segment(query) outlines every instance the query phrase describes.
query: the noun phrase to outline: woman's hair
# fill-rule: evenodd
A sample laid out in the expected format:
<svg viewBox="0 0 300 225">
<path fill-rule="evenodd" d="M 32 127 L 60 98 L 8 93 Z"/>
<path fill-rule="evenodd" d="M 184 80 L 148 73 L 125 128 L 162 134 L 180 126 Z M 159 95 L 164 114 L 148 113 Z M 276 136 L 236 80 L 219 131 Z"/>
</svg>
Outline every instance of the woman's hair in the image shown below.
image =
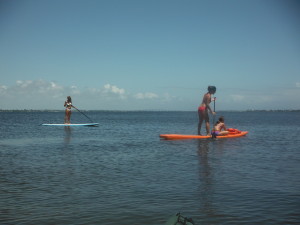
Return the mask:
<svg viewBox="0 0 300 225">
<path fill-rule="evenodd" d="M 72 104 L 72 100 L 70 96 L 67 96 L 67 102 L 71 102 Z"/>
<path fill-rule="evenodd" d="M 216 92 L 216 87 L 214 86 L 208 86 L 208 92 L 212 94 Z"/>
</svg>

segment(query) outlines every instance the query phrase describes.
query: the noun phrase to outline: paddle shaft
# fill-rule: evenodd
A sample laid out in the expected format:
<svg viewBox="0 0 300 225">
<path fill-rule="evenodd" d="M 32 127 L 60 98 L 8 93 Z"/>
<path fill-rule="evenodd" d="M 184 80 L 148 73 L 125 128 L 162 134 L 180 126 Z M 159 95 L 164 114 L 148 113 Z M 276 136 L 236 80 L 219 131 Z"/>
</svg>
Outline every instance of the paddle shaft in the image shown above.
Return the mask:
<svg viewBox="0 0 300 225">
<path fill-rule="evenodd" d="M 214 113 L 215 111 L 215 103 L 216 97 L 214 97 Z"/>
<path fill-rule="evenodd" d="M 78 109 L 73 105 L 72 105 L 75 109 L 86 117 L 92 122 L 93 122 L 91 118 L 90 118 L 85 114 Z"/>
<path fill-rule="evenodd" d="M 215 115 L 214 113 L 213 115 L 213 125 L 212 126 L 214 130 L 215 120 Z M 215 105 L 216 97 L 214 97 L 214 107 L 213 112 L 215 113 Z M 212 135 L 212 138 L 216 138 L 216 136 L 214 135 Z"/>
<path fill-rule="evenodd" d="M 213 111 L 215 114 L 215 105 L 216 97 L 214 97 L 214 107 Z M 213 115 L 213 126 L 215 123 L 215 115 Z"/>
</svg>

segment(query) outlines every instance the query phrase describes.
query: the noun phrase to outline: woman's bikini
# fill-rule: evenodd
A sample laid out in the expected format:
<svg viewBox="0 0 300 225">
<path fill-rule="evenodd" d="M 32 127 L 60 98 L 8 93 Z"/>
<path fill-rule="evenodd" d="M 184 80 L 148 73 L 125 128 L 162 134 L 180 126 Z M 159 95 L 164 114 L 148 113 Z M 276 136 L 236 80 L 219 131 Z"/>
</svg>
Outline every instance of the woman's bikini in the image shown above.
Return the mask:
<svg viewBox="0 0 300 225">
<path fill-rule="evenodd" d="M 66 108 L 68 111 L 72 111 L 71 110 L 72 106 L 71 108 L 72 104 L 71 102 L 67 102 L 66 104 Z"/>
</svg>

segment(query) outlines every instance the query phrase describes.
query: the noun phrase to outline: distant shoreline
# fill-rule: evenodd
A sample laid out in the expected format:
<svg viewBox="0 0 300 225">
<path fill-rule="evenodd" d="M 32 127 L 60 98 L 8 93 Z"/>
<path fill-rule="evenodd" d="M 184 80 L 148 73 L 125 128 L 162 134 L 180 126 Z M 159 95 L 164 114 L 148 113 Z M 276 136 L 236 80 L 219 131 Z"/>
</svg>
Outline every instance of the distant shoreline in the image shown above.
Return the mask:
<svg viewBox="0 0 300 225">
<path fill-rule="evenodd" d="M 188 111 L 180 110 L 82 110 L 80 111 L 89 112 L 192 112 L 194 111 L 186 110 Z M 280 109 L 276 110 L 221 110 L 218 112 L 300 112 L 300 109 L 296 110 L 297 109 L 286 109 L 278 110 Z M 26 109 L 21 110 L 9 109 L 0 109 L 0 112 L 64 112 L 64 110 L 50 110 L 46 109 L 44 110 Z M 75 109 L 74 112 L 76 112 Z"/>
</svg>

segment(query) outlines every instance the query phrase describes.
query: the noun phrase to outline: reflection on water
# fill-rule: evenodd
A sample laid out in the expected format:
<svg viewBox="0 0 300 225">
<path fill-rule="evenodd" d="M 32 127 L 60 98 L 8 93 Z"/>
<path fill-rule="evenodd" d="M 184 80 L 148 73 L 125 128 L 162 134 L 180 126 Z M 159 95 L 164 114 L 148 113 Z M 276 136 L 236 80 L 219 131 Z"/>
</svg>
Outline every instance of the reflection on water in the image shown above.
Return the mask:
<svg viewBox="0 0 300 225">
<path fill-rule="evenodd" d="M 199 171 L 199 177 L 200 183 L 199 181 L 200 187 L 199 185 L 200 209 L 201 213 L 204 217 L 208 216 L 209 217 L 213 217 L 217 216 L 219 209 L 214 203 L 214 199 L 216 195 L 217 191 L 217 182 L 215 164 L 215 155 L 222 154 L 223 150 L 224 140 L 198 140 L 198 146 L 197 144 L 198 149 Z"/>
<path fill-rule="evenodd" d="M 212 168 L 209 162 L 209 148 L 210 140 L 199 140 L 198 143 L 199 168 L 199 175 L 200 185 L 199 189 L 200 199 L 200 203 L 201 205 L 200 210 L 203 214 L 207 215 L 211 215 L 215 214 L 215 209 L 214 209 L 212 204 L 213 200 L 212 198 L 214 190 L 213 173 Z"/>
<path fill-rule="evenodd" d="M 72 129 L 70 126 L 65 126 L 64 129 L 65 131 L 64 142 L 66 145 L 70 143 L 71 139 Z"/>
</svg>

